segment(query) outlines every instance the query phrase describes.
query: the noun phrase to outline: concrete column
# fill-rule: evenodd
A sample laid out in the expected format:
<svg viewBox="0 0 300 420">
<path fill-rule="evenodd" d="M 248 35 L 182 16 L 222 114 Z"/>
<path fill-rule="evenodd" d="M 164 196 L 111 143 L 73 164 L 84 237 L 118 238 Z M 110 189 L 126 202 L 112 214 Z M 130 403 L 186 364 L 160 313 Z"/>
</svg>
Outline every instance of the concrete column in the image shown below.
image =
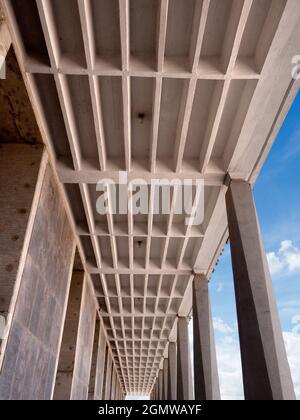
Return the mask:
<svg viewBox="0 0 300 420">
<path fill-rule="evenodd" d="M 100 325 L 99 335 L 98 346 L 98 350 L 96 366 L 95 388 L 94 395 L 94 399 L 97 400 L 102 400 L 102 394 L 104 379 L 104 371 L 105 359 L 106 341 L 105 336 L 104 329 L 102 325 Z"/>
<path fill-rule="evenodd" d="M 80 311 L 84 281 L 84 271 L 80 271 L 74 270 L 72 274 L 71 284 L 69 292 L 67 308 L 63 330 L 63 334 L 60 348 L 59 357 L 56 375 L 56 380 L 52 400 L 70 400 L 74 368 L 78 330 L 80 315 Z"/>
<path fill-rule="evenodd" d="M 188 324 L 188 319 L 185 317 L 179 317 L 177 327 L 177 400 L 188 400 L 192 399 L 191 374 L 191 357 L 189 349 Z"/>
<path fill-rule="evenodd" d="M 88 397 L 88 392 L 91 366 L 94 337 L 96 314 L 96 308 L 93 294 L 93 290 L 86 277 L 85 279 L 83 289 L 80 312 L 78 331 L 76 345 L 76 349 L 74 366 L 71 393 L 71 400 L 86 400 Z"/>
<path fill-rule="evenodd" d="M 115 394 L 116 378 L 116 373 L 114 369 L 114 368 L 113 366 L 112 378 L 111 391 L 111 395 L 110 399 L 113 400 L 115 400 Z"/>
<path fill-rule="evenodd" d="M 167 399 L 170 400 L 176 400 L 177 398 L 177 370 L 176 349 L 176 343 L 174 342 L 169 342 L 168 353 L 168 390 Z"/>
<path fill-rule="evenodd" d="M 116 389 L 116 400 L 119 400 L 120 398 L 119 394 L 120 392 L 120 388 L 119 383 L 117 378 Z"/>
<path fill-rule="evenodd" d="M 194 362 L 194 378 L 195 400 L 216 400 L 220 399 L 220 393 L 215 344 L 211 310 L 208 289 L 208 281 L 205 275 L 195 275 L 193 283 L 193 330 Z"/>
<path fill-rule="evenodd" d="M 157 400 L 158 400 L 158 386 L 157 377 L 155 382 L 154 389 L 154 399 Z"/>
<path fill-rule="evenodd" d="M 111 391 L 111 387 L 112 369 L 112 361 L 109 350 L 108 349 L 107 359 L 106 364 L 107 362 L 106 371 L 105 390 L 105 400 L 109 400 L 110 399 Z"/>
<path fill-rule="evenodd" d="M 295 395 L 285 349 L 269 271 L 253 197 L 251 186 L 246 182 L 239 180 L 232 180 L 226 195 L 226 200 L 235 290 L 242 363 L 245 399 L 294 399 Z"/>
<path fill-rule="evenodd" d="M 119 400 L 120 398 L 119 394 L 120 392 L 120 388 L 118 380 L 117 379 L 116 388 L 116 400 Z"/>
<path fill-rule="evenodd" d="M 158 400 L 163 400 L 163 370 L 161 369 L 159 370 L 158 383 Z"/>
<path fill-rule="evenodd" d="M 163 362 L 163 400 L 167 400 L 168 398 L 168 360 L 166 357 Z"/>
</svg>

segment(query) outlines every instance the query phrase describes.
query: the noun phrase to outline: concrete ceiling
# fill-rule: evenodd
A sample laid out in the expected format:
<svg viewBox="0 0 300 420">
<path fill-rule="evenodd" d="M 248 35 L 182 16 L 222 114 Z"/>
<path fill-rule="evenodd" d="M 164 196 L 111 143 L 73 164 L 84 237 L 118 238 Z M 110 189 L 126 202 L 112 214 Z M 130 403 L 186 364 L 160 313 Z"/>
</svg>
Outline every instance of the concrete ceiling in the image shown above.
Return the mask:
<svg viewBox="0 0 300 420">
<path fill-rule="evenodd" d="M 226 175 L 242 178 L 254 183 L 282 120 L 296 89 L 291 77 L 291 57 L 296 54 L 300 36 L 299 0 L 63 0 L 6 0 L 5 5 L 37 116 L 60 180 L 64 186 L 86 270 L 90 273 L 119 376 L 127 393 L 147 394 L 151 389 L 166 350 L 168 339 L 175 339 L 176 314 L 188 315 L 191 308 L 190 284 L 193 270 L 210 275 L 228 236 L 224 197 L 226 190 Z M 149 181 L 153 178 L 195 178 L 203 176 L 205 183 L 205 219 L 200 227 L 184 224 L 183 218 L 173 214 L 150 216 L 98 216 L 95 207 L 96 194 L 95 185 L 99 178 L 108 177 L 117 179 L 119 169 L 128 171 L 130 178 L 140 177 Z M 153 191 L 149 186 L 150 204 Z"/>
</svg>

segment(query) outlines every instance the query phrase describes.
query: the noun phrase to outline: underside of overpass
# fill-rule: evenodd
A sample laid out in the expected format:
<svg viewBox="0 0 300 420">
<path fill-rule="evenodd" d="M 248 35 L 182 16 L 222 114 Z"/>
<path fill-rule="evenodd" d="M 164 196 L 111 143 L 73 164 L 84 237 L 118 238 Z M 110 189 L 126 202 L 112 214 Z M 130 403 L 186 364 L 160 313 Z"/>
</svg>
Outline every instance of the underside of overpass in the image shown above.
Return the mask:
<svg viewBox="0 0 300 420">
<path fill-rule="evenodd" d="M 293 77 L 293 57 L 300 53 L 300 6 L 297 0 L 5 0 L 1 9 L 0 34 L 0 55 L 6 58 L 6 78 L 0 81 L 0 215 L 2 220 L 0 248 L 0 313 L 3 326 L 1 345 L 0 399 L 120 399 L 128 395 L 149 395 L 155 399 L 219 399 L 219 389 L 208 290 L 208 284 L 226 242 L 230 239 L 242 357 L 245 398 L 292 399 L 294 395 L 252 193 L 252 188 L 299 87 L 299 80 Z M 120 174 L 129 181 L 143 180 L 147 198 L 147 214 L 136 214 L 131 210 L 133 190 L 121 195 Z M 204 206 L 203 220 L 199 223 L 186 211 L 176 212 L 177 204 L 183 200 L 178 183 L 191 180 L 190 197 L 194 211 Z M 114 180 L 119 198 L 116 212 L 111 194 L 106 195 L 106 213 L 101 215 L 96 204 L 106 191 L 99 191 L 98 180 Z M 192 381 L 187 325 L 192 314 L 194 321 L 194 385 Z M 167 192 L 153 180 L 165 182 L 170 192 L 170 209 L 154 211 L 157 199 Z M 122 199 L 129 211 L 119 212 Z"/>
</svg>

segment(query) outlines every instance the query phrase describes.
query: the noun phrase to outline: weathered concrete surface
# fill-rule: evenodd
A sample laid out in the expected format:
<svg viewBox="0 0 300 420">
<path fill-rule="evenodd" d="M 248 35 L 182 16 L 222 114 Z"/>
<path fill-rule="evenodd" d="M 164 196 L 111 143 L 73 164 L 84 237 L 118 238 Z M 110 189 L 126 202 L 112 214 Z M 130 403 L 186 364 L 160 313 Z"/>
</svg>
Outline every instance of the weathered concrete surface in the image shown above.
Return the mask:
<svg viewBox="0 0 300 420">
<path fill-rule="evenodd" d="M 73 271 L 69 295 L 66 315 L 64 324 L 64 328 L 59 357 L 55 387 L 53 399 L 56 400 L 69 400 L 71 395 L 71 391 L 74 367 L 77 338 L 80 313 L 80 307 L 82 295 L 84 275 L 84 271 Z"/>
<path fill-rule="evenodd" d="M 208 288 L 208 281 L 205 275 L 195 275 L 193 282 L 193 323 L 194 369 L 194 378 L 195 400 L 216 400 L 220 399 L 220 393 L 216 354 L 214 335 L 211 311 Z"/>
<path fill-rule="evenodd" d="M 163 399 L 163 370 L 161 369 L 159 370 L 158 381 L 158 389 L 159 391 L 158 398 L 161 402 Z"/>
<path fill-rule="evenodd" d="M 2 8 L 1 1 L 0 2 L 0 56 L 5 57 L 7 57 L 6 56 L 11 45 L 11 38 L 10 34 Z"/>
<path fill-rule="evenodd" d="M 88 397 L 88 393 L 91 367 L 92 355 L 94 338 L 96 315 L 96 306 L 92 288 L 85 278 L 80 310 L 80 315 L 76 347 L 75 359 L 72 384 L 71 395 L 71 400 L 86 400 Z"/>
<path fill-rule="evenodd" d="M 5 60 L 6 70 L 6 77 L 4 80 L 0 79 L 0 143 L 9 143 L 28 144 L 33 145 L 42 143 L 41 137 L 26 89 L 13 48 L 10 48 Z M 0 51 L 1 49 L 1 41 L 0 43 Z"/>
<path fill-rule="evenodd" d="M 105 347 L 104 368 L 103 373 L 103 378 L 102 395 L 102 400 L 105 400 L 106 394 L 106 386 L 107 378 L 108 362 L 109 352 L 107 344 Z"/>
<path fill-rule="evenodd" d="M 70 282 L 70 268 L 73 262 L 75 245 L 73 235 L 68 222 L 63 203 L 54 180 L 49 166 L 46 171 L 32 233 L 17 301 L 0 376 L 0 399 L 51 399 L 55 378 L 56 366 L 65 312 L 65 305 Z"/>
<path fill-rule="evenodd" d="M 94 400 L 95 391 L 95 387 L 97 371 L 97 360 L 99 348 L 98 349 L 99 341 L 100 325 L 100 321 L 98 317 L 96 316 L 95 332 L 94 337 L 91 368 L 89 386 L 88 399 L 90 400 Z"/>
<path fill-rule="evenodd" d="M 100 325 L 98 344 L 98 349 L 96 367 L 94 397 L 95 400 L 102 400 L 102 393 L 104 381 L 105 358 L 106 344 L 106 340 L 104 330 L 102 325 Z"/>
<path fill-rule="evenodd" d="M 18 145 L 10 144 L 0 144 L 0 216 L 1 220 L 0 227 L 0 315 L 6 316 L 9 308 L 13 292 L 22 249 L 38 176 L 43 150 L 43 146 Z"/>
<path fill-rule="evenodd" d="M 166 399 L 172 400 L 176 400 L 177 398 L 177 369 L 176 348 L 176 344 L 175 342 L 171 342 L 169 343 L 168 352 L 168 398 Z"/>
<path fill-rule="evenodd" d="M 239 330 L 243 375 L 245 398 L 254 400 L 259 399 L 294 399 L 295 395 L 285 349 L 267 261 L 254 202 L 251 186 L 244 181 L 232 180 L 227 193 L 226 199 L 234 280 Z"/>
<path fill-rule="evenodd" d="M 169 359 L 165 358 L 163 364 L 163 400 L 167 400 L 168 398 L 168 360 Z"/>
<path fill-rule="evenodd" d="M 192 386 L 191 377 L 191 356 L 189 347 L 188 324 L 188 319 L 185 317 L 179 317 L 177 327 L 177 400 L 188 400 L 192 399 L 193 394 L 191 384 Z"/>
<path fill-rule="evenodd" d="M 107 355 L 107 359 L 106 361 L 107 365 L 106 369 L 105 388 L 104 386 L 105 395 L 104 399 L 106 400 L 110 400 L 111 392 L 112 373 L 112 359 L 109 351 L 108 349 Z"/>
</svg>

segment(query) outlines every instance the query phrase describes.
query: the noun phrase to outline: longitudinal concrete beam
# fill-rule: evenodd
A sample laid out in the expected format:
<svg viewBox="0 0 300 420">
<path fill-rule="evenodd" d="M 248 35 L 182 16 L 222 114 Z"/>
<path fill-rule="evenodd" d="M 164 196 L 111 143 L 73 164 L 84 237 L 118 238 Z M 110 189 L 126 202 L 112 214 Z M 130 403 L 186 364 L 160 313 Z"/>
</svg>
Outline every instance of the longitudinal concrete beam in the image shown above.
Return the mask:
<svg viewBox="0 0 300 420">
<path fill-rule="evenodd" d="M 243 375 L 245 398 L 254 400 L 259 399 L 268 399 L 281 400 L 294 399 L 295 395 L 281 330 L 272 284 L 256 211 L 251 186 L 246 182 L 239 180 L 231 180 L 226 198 L 234 280 L 240 341 Z"/>
<path fill-rule="evenodd" d="M 208 289 L 208 281 L 205 275 L 195 275 L 193 282 L 193 325 L 194 337 L 193 341 L 194 351 L 194 374 L 195 400 L 216 400 L 220 399 L 220 393 L 217 364 L 214 335 L 211 311 Z"/>
</svg>

